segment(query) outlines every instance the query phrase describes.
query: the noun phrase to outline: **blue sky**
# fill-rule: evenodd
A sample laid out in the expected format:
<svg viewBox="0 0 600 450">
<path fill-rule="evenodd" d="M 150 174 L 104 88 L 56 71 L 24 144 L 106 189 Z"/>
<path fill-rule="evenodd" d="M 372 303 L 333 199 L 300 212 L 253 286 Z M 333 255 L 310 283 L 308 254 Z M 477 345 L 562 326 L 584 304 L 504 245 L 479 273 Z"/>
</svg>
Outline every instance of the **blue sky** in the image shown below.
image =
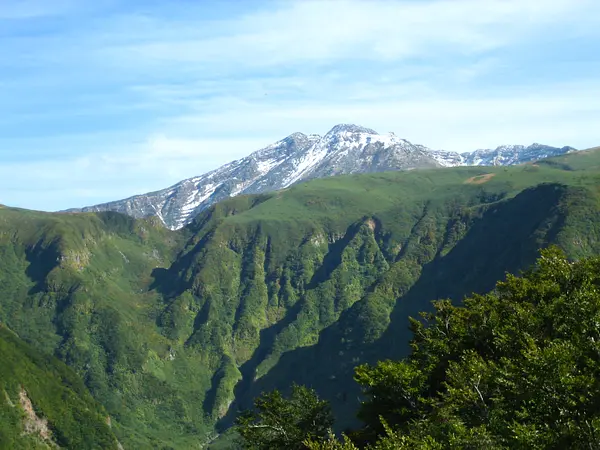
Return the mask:
<svg viewBox="0 0 600 450">
<path fill-rule="evenodd" d="M 336 123 L 357 123 L 382 132 L 393 131 L 400 137 L 434 148 L 462 151 L 508 144 L 537 142 L 583 148 L 600 145 L 600 3 L 596 0 L 470 0 L 349 1 L 335 0 L 234 1 L 48 0 L 0 0 L 0 203 L 34 209 L 53 210 L 88 205 L 163 188 L 185 178 L 198 175 L 298 131 L 324 134 Z"/>
</svg>

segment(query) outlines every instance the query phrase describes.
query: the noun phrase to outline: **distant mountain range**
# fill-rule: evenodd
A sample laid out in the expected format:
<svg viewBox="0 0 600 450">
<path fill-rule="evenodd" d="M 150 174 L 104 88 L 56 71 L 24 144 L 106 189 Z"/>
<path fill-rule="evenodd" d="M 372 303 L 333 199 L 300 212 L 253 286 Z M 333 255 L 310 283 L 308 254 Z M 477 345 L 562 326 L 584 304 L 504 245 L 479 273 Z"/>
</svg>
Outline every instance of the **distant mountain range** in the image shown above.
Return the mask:
<svg viewBox="0 0 600 450">
<path fill-rule="evenodd" d="M 190 223 L 197 214 L 216 202 L 241 194 L 253 194 L 282 189 L 301 181 L 338 175 L 440 167 L 513 165 L 564 154 L 576 150 L 571 147 L 558 148 L 536 143 L 526 147 L 521 145 L 510 145 L 464 153 L 433 150 L 421 145 L 414 144 L 391 133 L 382 135 L 371 129 L 351 124 L 341 124 L 335 126 L 324 136 L 295 133 L 267 147 L 200 176 L 184 180 L 169 188 L 108 203 L 77 209 L 72 209 L 67 212 L 87 212 L 116 211 L 138 218 L 156 216 L 170 229 L 179 229 Z"/>
</svg>

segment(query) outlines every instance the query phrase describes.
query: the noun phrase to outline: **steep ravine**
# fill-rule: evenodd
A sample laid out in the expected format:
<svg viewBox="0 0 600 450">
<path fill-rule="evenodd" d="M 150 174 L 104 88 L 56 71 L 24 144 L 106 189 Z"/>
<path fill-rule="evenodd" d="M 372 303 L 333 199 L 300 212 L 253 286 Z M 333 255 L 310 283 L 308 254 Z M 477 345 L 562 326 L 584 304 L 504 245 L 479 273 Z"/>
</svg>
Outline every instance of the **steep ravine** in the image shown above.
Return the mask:
<svg viewBox="0 0 600 450">
<path fill-rule="evenodd" d="M 328 379 L 339 381 L 339 372 L 346 373 L 344 383 L 350 384 L 349 373 L 355 362 L 365 360 L 365 348 L 389 349 L 392 355 L 401 355 L 403 351 L 395 341 L 407 343 L 407 332 L 390 332 L 406 319 L 407 311 L 395 312 L 397 305 L 417 303 L 415 314 L 426 306 L 421 298 L 433 299 L 442 295 L 457 298 L 494 282 L 504 272 L 478 273 L 483 269 L 477 264 L 474 275 L 455 273 L 465 263 L 451 262 L 462 247 L 467 246 L 474 262 L 486 255 L 477 252 L 489 246 L 484 245 L 489 231 L 499 229 L 498 240 L 520 242 L 527 237 L 503 229 L 502 225 L 523 204 L 535 199 L 537 214 L 528 216 L 532 223 L 548 219 L 560 196 L 550 194 L 561 189 L 544 187 L 498 203 L 495 195 L 479 197 L 466 207 L 431 201 L 414 210 L 411 221 L 401 224 L 408 234 L 390 239 L 386 221 L 376 216 L 361 218 L 341 232 L 316 228 L 308 231 L 294 242 L 280 242 L 259 223 L 246 228 L 246 232 L 235 228 L 222 232 L 231 233 L 228 238 L 217 230 L 201 247 L 194 245 L 191 251 L 202 253 L 202 260 L 213 264 L 197 265 L 191 279 L 184 279 L 181 285 L 193 287 L 190 294 L 201 301 L 191 334 L 185 345 L 200 347 L 215 355 L 226 355 L 213 361 L 215 373 L 205 406 L 209 406 L 213 417 L 220 418 L 223 425 L 229 424 L 238 408 L 248 406 L 253 395 L 274 385 L 286 387 L 292 379 L 318 386 Z M 491 255 L 502 268 L 520 268 L 535 257 L 537 249 L 545 240 L 532 241 L 531 250 L 508 261 L 507 254 Z M 309 371 L 313 376 L 304 377 L 313 360 L 330 372 L 326 377 L 321 370 Z M 272 251 L 274 247 L 289 248 L 288 252 L 275 258 Z M 325 359 L 320 361 L 316 356 L 292 356 L 309 351 L 319 353 Z M 531 224 L 521 223 L 519 229 L 529 237 Z M 332 329 L 342 334 L 332 342 L 327 341 Z M 453 285 L 445 277 L 461 280 L 453 291 L 448 289 Z M 369 359 L 385 355 L 378 350 Z M 294 360 L 293 367 L 285 367 L 288 360 Z M 486 282 L 476 281 L 481 275 Z M 352 348 L 361 348 L 358 354 Z"/>
<path fill-rule="evenodd" d="M 597 252 L 600 240 L 597 173 L 532 165 L 523 167 L 482 169 L 468 168 L 350 176 L 311 181 L 277 193 L 237 197 L 209 207 L 186 229 L 172 233 L 153 220 L 138 221 L 118 214 L 48 214 L 4 208 L 0 212 L 0 319 L 35 347 L 59 357 L 76 371 L 111 416 L 112 430 L 125 448 L 192 448 L 213 438 L 215 422 L 221 431 L 260 391 L 288 387 L 293 381 L 315 387 L 322 396 L 332 400 L 341 428 L 352 422 L 358 394 L 351 372 L 358 363 L 404 355 L 409 336 L 407 316 L 428 308 L 430 300 L 447 296 L 456 300 L 473 291 L 484 292 L 507 271 L 517 271 L 533 262 L 539 247 L 558 242 L 573 257 Z M 593 161 L 581 165 L 594 168 Z"/>
</svg>

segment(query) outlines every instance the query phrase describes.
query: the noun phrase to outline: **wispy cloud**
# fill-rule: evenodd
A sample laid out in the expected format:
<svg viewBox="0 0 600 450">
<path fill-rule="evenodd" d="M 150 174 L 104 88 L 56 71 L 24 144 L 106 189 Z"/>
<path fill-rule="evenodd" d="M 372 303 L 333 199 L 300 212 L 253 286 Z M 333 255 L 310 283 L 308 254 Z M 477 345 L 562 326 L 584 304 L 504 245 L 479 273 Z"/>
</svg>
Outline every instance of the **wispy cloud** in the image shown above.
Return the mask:
<svg viewBox="0 0 600 450">
<path fill-rule="evenodd" d="M 268 145 L 267 141 L 247 139 L 189 140 L 160 135 L 155 135 L 140 143 L 130 143 L 123 147 L 107 147 L 90 144 L 94 138 L 83 139 L 89 145 L 85 152 L 69 152 L 56 155 L 53 142 L 50 150 L 42 154 L 38 153 L 32 158 L 5 158 L 0 167 L 0 203 L 40 210 L 59 210 L 109 201 L 166 187 L 193 174 L 203 173 L 207 168 L 218 167 L 222 162 L 236 158 L 240 152 Z M 38 148 L 44 144 L 31 143 L 31 148 Z"/>
<path fill-rule="evenodd" d="M 298 65 L 316 61 L 329 64 L 344 60 L 393 62 L 412 57 L 442 59 L 446 56 L 443 52 L 465 55 L 473 55 L 501 47 L 535 35 L 546 27 L 573 18 L 589 20 L 585 16 L 586 10 L 595 4 L 590 0 L 553 0 L 545 2 L 513 0 L 455 0 L 415 2 L 369 1 L 315 1 L 305 0 L 300 2 L 279 2 L 275 9 L 251 13 L 231 20 L 219 21 L 202 26 L 184 16 L 171 19 L 170 23 L 156 17 L 137 17 L 140 32 L 132 45 L 125 45 L 117 39 L 103 50 L 102 55 L 116 58 L 120 64 L 142 66 L 172 62 L 227 67 L 243 65 L 252 67 L 279 66 L 286 64 Z M 131 23 L 118 21 L 114 25 L 113 36 L 125 36 L 129 40 Z M 569 29 L 560 32 L 571 34 Z"/>
<path fill-rule="evenodd" d="M 45 209 L 57 209 L 109 200 L 159 188 L 206 171 L 296 131 L 323 133 L 338 122 L 356 122 L 383 131 L 394 131 L 412 141 L 439 148 L 463 151 L 509 143 L 543 143 L 584 147 L 598 144 L 592 130 L 600 117 L 597 51 L 600 47 L 600 4 L 594 0 L 539 0 L 307 1 L 190 2 L 182 0 L 166 3 L 107 0 L 92 3 L 63 0 L 55 2 L 0 0 L 0 202 Z"/>
</svg>

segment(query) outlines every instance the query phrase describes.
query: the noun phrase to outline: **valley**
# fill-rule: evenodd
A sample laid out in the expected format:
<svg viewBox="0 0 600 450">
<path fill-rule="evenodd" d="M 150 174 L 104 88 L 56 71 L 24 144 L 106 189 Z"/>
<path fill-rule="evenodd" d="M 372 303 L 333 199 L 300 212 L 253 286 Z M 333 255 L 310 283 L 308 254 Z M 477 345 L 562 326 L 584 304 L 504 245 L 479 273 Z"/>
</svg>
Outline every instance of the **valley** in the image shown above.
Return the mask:
<svg viewBox="0 0 600 450">
<path fill-rule="evenodd" d="M 431 309 L 431 301 L 447 297 L 459 303 L 466 294 L 488 292 L 508 271 L 514 273 L 531 265 L 544 247 L 555 243 L 573 259 L 595 254 L 600 250 L 599 205 L 600 153 L 594 150 L 570 153 L 531 164 L 508 166 L 439 168 L 333 176 L 296 183 L 283 190 L 231 197 L 205 208 L 186 227 L 171 232 L 158 217 L 135 219 L 115 212 L 45 213 L 3 207 L 0 212 L 0 321 L 36 350 L 57 357 L 75 371 L 111 418 L 112 431 L 124 448 L 200 448 L 231 426 L 239 409 L 247 408 L 259 393 L 277 388 L 287 391 L 293 382 L 313 387 L 335 410 L 337 430 L 356 424 L 359 391 L 352 378 L 355 365 L 408 355 L 408 317 Z"/>
</svg>

